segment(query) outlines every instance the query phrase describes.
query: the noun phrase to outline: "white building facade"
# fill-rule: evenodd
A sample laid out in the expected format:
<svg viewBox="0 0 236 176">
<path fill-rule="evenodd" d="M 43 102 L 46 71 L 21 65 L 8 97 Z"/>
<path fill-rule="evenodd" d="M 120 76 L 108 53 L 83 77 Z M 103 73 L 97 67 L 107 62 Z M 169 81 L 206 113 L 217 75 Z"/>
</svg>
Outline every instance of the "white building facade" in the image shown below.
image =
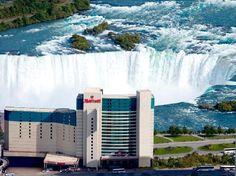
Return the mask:
<svg viewBox="0 0 236 176">
<path fill-rule="evenodd" d="M 83 166 L 96 168 L 123 167 L 127 167 L 131 168 L 138 167 L 150 167 L 153 156 L 153 141 L 154 119 L 154 98 L 149 90 L 143 90 L 137 91 L 136 95 L 104 95 L 102 89 L 96 88 L 87 88 L 83 94 L 79 94 L 76 101 L 76 110 L 64 109 L 43 109 L 7 107 L 4 114 L 5 122 L 5 149 L 10 153 L 18 152 L 22 155 L 29 153 L 35 153 L 35 157 L 39 153 L 60 153 L 77 157 L 82 160 Z"/>
</svg>

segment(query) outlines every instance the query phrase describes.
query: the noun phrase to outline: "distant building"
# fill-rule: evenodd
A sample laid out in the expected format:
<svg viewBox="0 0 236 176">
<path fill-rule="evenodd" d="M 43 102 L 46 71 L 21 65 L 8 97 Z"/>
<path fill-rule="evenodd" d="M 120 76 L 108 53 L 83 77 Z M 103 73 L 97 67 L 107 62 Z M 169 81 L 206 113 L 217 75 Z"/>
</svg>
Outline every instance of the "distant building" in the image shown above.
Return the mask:
<svg viewBox="0 0 236 176">
<path fill-rule="evenodd" d="M 151 160 L 153 157 L 153 140 L 154 118 L 154 98 L 149 90 L 145 90 L 137 91 L 136 95 L 103 95 L 102 89 L 85 89 L 84 94 L 79 94 L 77 98 L 77 111 L 69 109 L 45 109 L 23 108 L 6 107 L 4 114 L 5 120 L 5 153 L 9 156 L 41 156 L 47 153 L 51 154 L 58 153 L 79 158 L 83 166 L 96 168 L 101 167 L 105 168 L 110 167 L 147 167 L 151 166 Z"/>
</svg>

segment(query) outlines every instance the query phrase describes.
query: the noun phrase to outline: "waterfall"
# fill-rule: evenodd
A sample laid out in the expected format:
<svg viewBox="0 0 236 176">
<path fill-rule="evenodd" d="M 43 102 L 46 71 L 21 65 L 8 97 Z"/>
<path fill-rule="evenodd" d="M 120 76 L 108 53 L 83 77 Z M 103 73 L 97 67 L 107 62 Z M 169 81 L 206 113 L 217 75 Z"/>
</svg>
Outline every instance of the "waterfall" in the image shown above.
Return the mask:
<svg viewBox="0 0 236 176">
<path fill-rule="evenodd" d="M 221 84 L 225 83 L 232 76 L 236 73 L 236 66 L 230 61 L 236 58 L 236 55 L 202 54 L 187 54 L 182 51 L 178 53 L 167 51 L 158 52 L 151 48 L 144 48 L 139 51 L 129 52 L 122 51 L 116 52 L 95 53 L 64 55 L 48 55 L 39 57 L 35 57 L 22 55 L 17 56 L 9 55 L 0 55 L 0 110 L 7 106 L 48 107 L 66 107 L 75 108 L 75 100 L 78 93 L 83 91 L 85 87 L 99 87 L 103 88 L 105 93 L 134 93 L 138 89 L 150 89 L 156 97 L 156 104 L 165 104 L 183 101 L 192 101 L 206 90 L 210 85 Z"/>
</svg>

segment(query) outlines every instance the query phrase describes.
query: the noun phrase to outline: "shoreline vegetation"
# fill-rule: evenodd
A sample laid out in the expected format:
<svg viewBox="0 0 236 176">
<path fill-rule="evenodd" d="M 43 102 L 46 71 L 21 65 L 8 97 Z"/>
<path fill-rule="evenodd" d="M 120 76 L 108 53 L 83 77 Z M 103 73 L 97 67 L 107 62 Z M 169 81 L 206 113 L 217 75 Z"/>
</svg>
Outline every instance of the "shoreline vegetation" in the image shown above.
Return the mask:
<svg viewBox="0 0 236 176">
<path fill-rule="evenodd" d="M 197 131 L 193 131 L 190 129 L 189 128 L 172 125 L 173 126 L 170 126 L 168 130 L 164 131 L 156 131 L 158 130 L 154 129 L 154 144 L 166 143 L 173 142 L 177 142 L 196 141 L 220 139 L 227 139 L 234 138 L 234 136 L 236 133 L 236 129 L 234 128 L 223 128 L 219 126 L 218 127 L 210 125 L 205 125 L 202 130 Z"/>
<path fill-rule="evenodd" d="M 88 0 L 50 0 L 52 1 L 43 0 L 37 1 L 39 0 L 13 0 L 15 1 L 3 2 L 5 3 L 0 3 L 0 31 L 4 31 L 9 29 L 21 27 L 32 24 L 54 20 L 63 18 L 68 17 L 78 12 L 88 10 L 90 9 L 90 1 Z"/>
<path fill-rule="evenodd" d="M 198 106 L 200 109 L 214 110 L 217 110 L 221 112 L 236 112 L 236 100 L 232 100 L 234 101 L 225 101 L 219 102 L 214 105 L 213 105 L 206 103 L 199 103 Z"/>
</svg>

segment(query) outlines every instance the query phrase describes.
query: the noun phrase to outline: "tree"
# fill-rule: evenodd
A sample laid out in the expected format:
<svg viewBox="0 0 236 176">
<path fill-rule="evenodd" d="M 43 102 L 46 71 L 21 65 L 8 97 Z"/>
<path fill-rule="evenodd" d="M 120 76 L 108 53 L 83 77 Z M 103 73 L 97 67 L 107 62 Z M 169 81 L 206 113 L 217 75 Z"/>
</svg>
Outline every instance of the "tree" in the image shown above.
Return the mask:
<svg viewBox="0 0 236 176">
<path fill-rule="evenodd" d="M 202 132 L 207 136 L 212 136 L 216 134 L 217 134 L 217 129 L 213 126 L 208 125 L 204 126 L 204 128 Z"/>
<path fill-rule="evenodd" d="M 224 133 L 224 129 L 223 128 L 219 126 L 217 129 L 217 133 L 219 134 L 223 134 Z"/>
<path fill-rule="evenodd" d="M 182 129 L 180 127 L 173 125 L 174 126 L 170 126 L 168 131 L 167 132 L 172 136 L 177 136 L 181 134 L 182 134 Z"/>
<path fill-rule="evenodd" d="M 232 134 L 236 133 L 236 129 L 234 128 L 227 128 L 229 129 L 225 130 L 225 133 L 230 134 Z"/>
<path fill-rule="evenodd" d="M 155 137 L 158 133 L 158 132 L 155 128 L 154 130 L 154 135 Z"/>
</svg>

